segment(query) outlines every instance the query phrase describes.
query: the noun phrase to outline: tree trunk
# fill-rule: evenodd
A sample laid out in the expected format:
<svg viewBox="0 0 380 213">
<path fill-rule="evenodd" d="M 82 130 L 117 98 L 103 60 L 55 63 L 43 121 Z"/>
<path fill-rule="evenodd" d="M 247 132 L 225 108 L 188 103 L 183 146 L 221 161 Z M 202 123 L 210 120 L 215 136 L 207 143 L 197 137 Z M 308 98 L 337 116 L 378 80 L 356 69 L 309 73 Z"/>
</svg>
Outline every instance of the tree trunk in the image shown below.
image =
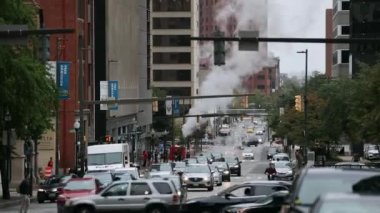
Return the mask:
<svg viewBox="0 0 380 213">
<path fill-rule="evenodd" d="M 1 181 L 2 183 L 3 199 L 6 200 L 10 199 L 9 182 L 9 181 L 7 177 L 7 172 L 5 167 L 6 163 L 6 162 L 3 158 L 2 160 L 1 158 L 0 163 Z"/>
</svg>

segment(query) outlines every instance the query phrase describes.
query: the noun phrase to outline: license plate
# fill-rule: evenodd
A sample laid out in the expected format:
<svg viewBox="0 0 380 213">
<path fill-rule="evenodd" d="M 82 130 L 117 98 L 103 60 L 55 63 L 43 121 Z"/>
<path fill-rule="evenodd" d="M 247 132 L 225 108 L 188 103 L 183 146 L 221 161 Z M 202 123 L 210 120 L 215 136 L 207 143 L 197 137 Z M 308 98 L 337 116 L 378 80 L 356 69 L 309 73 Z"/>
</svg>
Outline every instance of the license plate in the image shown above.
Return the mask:
<svg viewBox="0 0 380 213">
<path fill-rule="evenodd" d="M 194 187 L 196 187 L 200 184 L 193 184 Z"/>
</svg>

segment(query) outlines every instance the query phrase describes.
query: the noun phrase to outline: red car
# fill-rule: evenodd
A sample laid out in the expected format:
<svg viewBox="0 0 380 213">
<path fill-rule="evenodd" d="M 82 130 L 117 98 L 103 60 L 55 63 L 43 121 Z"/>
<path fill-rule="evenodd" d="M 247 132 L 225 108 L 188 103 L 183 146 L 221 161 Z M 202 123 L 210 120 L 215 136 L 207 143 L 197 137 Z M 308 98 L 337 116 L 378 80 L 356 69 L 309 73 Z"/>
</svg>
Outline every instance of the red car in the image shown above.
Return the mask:
<svg viewBox="0 0 380 213">
<path fill-rule="evenodd" d="M 71 198 L 85 196 L 92 195 L 97 193 L 101 190 L 101 186 L 100 182 L 96 179 L 92 177 L 89 177 L 85 178 L 73 178 L 68 181 L 64 188 L 58 188 L 59 194 L 57 201 L 57 209 L 59 213 L 63 212 L 63 208 L 67 200 Z"/>
</svg>

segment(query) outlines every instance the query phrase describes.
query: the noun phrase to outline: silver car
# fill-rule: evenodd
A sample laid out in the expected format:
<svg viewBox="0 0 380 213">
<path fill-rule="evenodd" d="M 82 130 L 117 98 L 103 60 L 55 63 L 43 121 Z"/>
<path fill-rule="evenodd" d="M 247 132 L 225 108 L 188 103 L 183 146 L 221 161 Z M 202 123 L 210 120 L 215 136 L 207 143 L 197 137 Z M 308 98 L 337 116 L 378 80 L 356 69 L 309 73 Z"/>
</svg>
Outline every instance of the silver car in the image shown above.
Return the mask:
<svg viewBox="0 0 380 213">
<path fill-rule="evenodd" d="M 213 174 L 214 182 L 217 186 L 221 186 L 223 182 L 223 170 L 216 167 L 216 164 L 211 164 Z"/>
<path fill-rule="evenodd" d="M 161 164 L 152 164 L 150 168 L 149 175 L 149 177 L 158 177 L 170 175 L 173 175 L 174 173 L 173 169 L 172 164 L 168 163 L 165 163 Z"/>
<path fill-rule="evenodd" d="M 211 170 L 210 166 L 207 164 L 191 164 L 193 165 L 188 165 L 185 169 L 183 176 L 182 175 L 183 180 L 183 184 L 189 188 L 206 188 L 209 190 L 207 191 L 212 191 L 214 186 L 214 182 L 213 173 Z"/>
<path fill-rule="evenodd" d="M 292 164 L 286 161 L 277 161 L 273 163 L 277 173 L 275 176 L 275 179 L 278 180 L 287 180 L 292 181 L 294 176 L 293 167 L 292 169 Z"/>
<path fill-rule="evenodd" d="M 121 212 L 132 211 L 141 211 L 150 213 L 179 212 L 180 197 L 174 185 L 170 180 L 153 179 L 151 180 L 121 181 L 115 182 L 98 194 L 89 196 L 72 198 L 66 201 L 63 213 L 90 212 L 110 212 L 117 211 Z"/>
</svg>

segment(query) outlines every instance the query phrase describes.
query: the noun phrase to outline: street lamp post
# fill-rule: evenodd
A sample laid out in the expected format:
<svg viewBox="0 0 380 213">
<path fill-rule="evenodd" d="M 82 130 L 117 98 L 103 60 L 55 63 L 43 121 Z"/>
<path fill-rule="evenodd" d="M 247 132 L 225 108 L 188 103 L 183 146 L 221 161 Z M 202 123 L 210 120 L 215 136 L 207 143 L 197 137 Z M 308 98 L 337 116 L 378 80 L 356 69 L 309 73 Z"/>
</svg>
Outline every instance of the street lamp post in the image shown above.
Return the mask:
<svg viewBox="0 0 380 213">
<path fill-rule="evenodd" d="M 4 186 L 3 191 L 3 199 L 8 200 L 6 199 L 10 199 L 9 185 L 11 178 L 11 156 L 10 137 L 10 128 L 11 116 L 9 111 L 7 110 L 4 117 L 5 125 L 7 129 L 6 128 L 6 132 L 7 136 L 5 154 L 6 152 L 5 160 L 6 158 L 5 165 L 5 172 L 2 174 L 6 177 L 2 177 L 3 185 Z"/>
<path fill-rule="evenodd" d="M 78 134 L 80 129 L 80 125 L 81 126 L 79 121 L 77 119 L 74 123 L 75 135 L 75 167 L 77 171 L 79 166 L 78 160 L 79 154 L 79 149 L 80 145 L 79 136 L 78 138 L 79 134 Z"/>
<path fill-rule="evenodd" d="M 308 99 L 307 101 L 308 83 L 308 49 L 304 50 L 306 51 L 299 51 L 296 53 L 305 54 L 305 77 L 304 96 L 304 129 L 305 141 L 305 145 L 304 156 L 307 157 L 307 149 L 305 149 L 309 146 L 308 141 L 308 130 L 307 126 L 308 122 L 307 111 Z"/>
<path fill-rule="evenodd" d="M 164 137 L 164 146 L 163 144 L 164 151 L 163 149 L 164 162 L 167 162 L 167 150 L 166 147 L 167 143 L 166 139 L 167 141 L 167 136 L 169 132 L 166 130 L 164 132 L 165 139 Z"/>
</svg>

